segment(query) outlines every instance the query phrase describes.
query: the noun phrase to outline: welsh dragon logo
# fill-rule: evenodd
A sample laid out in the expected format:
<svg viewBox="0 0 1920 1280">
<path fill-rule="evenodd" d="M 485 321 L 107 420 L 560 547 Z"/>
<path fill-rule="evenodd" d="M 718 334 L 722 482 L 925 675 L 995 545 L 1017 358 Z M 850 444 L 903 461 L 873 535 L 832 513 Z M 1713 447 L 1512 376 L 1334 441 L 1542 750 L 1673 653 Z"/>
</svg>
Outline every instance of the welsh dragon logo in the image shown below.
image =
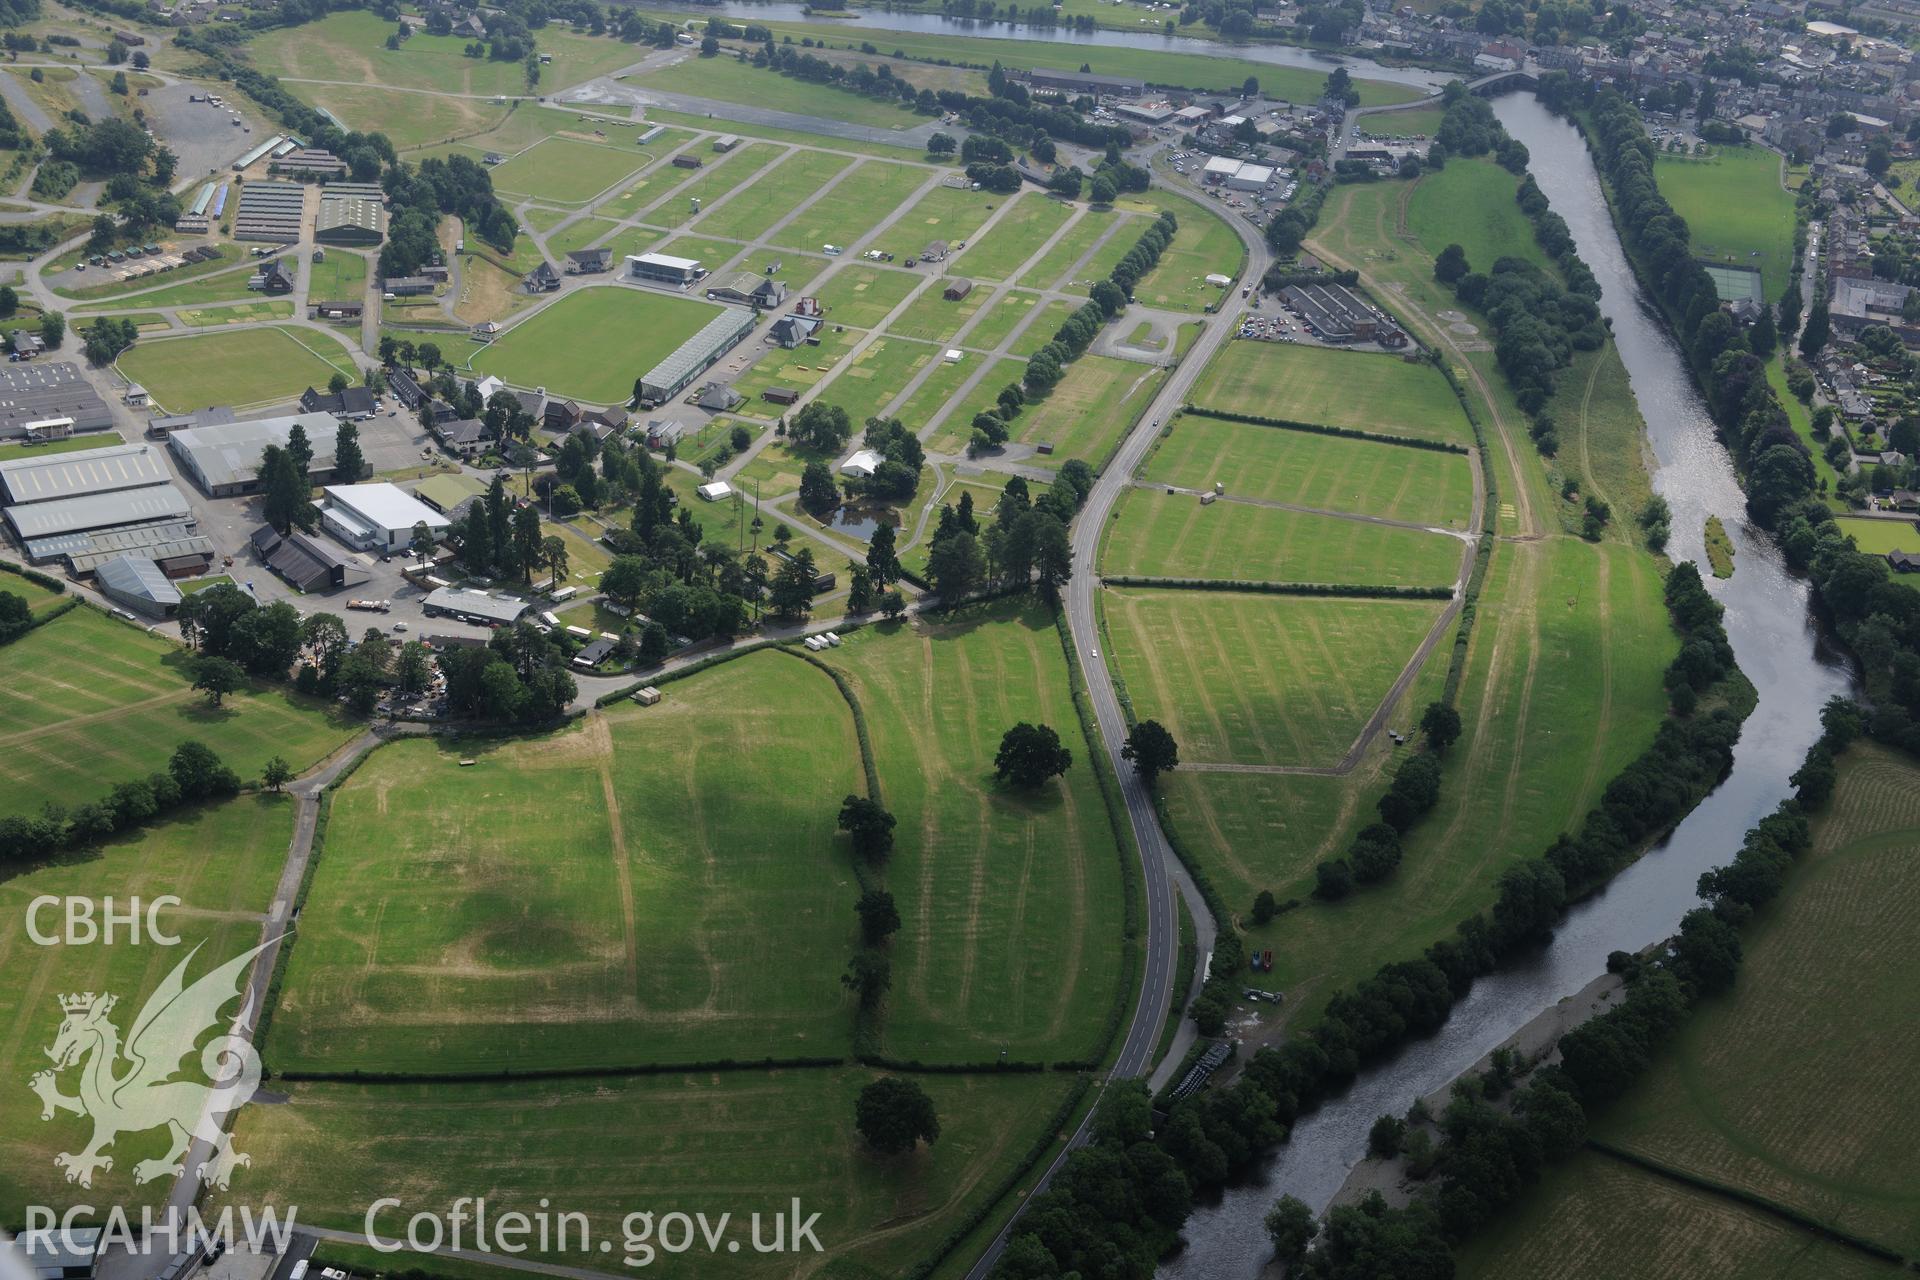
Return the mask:
<svg viewBox="0 0 1920 1280">
<path fill-rule="evenodd" d="M 249 1019 L 251 999 L 225 1034 L 213 1038 L 199 1054 L 205 1081 L 175 1078 L 202 1035 L 218 1025 L 220 1009 L 241 994 L 251 962 L 269 943 L 264 943 L 187 985 L 184 974 L 200 947 L 196 947 L 168 975 L 137 1015 L 124 1041 L 110 1018 L 119 997 L 89 992 L 59 998 L 64 1017 L 53 1045 L 45 1051 L 55 1065 L 34 1075 L 29 1083 L 43 1102 L 43 1121 L 63 1111 L 93 1119 L 93 1136 L 82 1151 L 55 1156 L 68 1181 L 90 1188 L 95 1170 L 112 1170 L 113 1158 L 102 1153 L 121 1134 L 166 1128 L 172 1145 L 163 1157 L 139 1161 L 133 1170 L 136 1183 L 184 1174 L 184 1155 L 195 1138 L 213 1147 L 199 1169 L 200 1180 L 225 1190 L 235 1168 L 252 1163 L 250 1157 L 236 1151 L 220 1120 L 251 1099 L 260 1084 L 262 1067 L 256 1050 L 238 1031 Z M 78 1066 L 78 1095 L 61 1094 L 57 1074 Z"/>
</svg>

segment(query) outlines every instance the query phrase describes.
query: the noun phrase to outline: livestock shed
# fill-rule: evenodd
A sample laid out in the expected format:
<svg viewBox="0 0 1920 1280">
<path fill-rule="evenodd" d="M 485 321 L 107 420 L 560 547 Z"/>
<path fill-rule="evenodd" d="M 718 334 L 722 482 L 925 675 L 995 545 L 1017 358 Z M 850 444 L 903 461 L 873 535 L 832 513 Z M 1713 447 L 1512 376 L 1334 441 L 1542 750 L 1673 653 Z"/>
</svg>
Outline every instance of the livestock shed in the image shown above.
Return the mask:
<svg viewBox="0 0 1920 1280">
<path fill-rule="evenodd" d="M 308 473 L 315 481 L 332 478 L 339 421 L 329 413 L 304 413 L 265 419 L 198 426 L 169 433 L 168 446 L 180 467 L 210 496 L 221 497 L 254 493 L 259 487 L 258 468 L 263 450 L 270 444 L 285 448 L 296 424 L 304 431 L 313 454 Z"/>
<path fill-rule="evenodd" d="M 756 323 L 753 312 L 726 307 L 700 330 L 641 378 L 641 397 L 644 403 L 659 404 L 679 394 L 749 334 Z"/>
</svg>

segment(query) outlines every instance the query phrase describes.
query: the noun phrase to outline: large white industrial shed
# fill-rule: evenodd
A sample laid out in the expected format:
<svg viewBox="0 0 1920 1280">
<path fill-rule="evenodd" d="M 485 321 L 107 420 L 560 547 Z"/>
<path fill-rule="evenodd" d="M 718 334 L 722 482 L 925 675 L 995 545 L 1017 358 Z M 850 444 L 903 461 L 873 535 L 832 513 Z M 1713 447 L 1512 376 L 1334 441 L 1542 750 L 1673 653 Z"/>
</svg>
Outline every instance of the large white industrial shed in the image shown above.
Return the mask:
<svg viewBox="0 0 1920 1280">
<path fill-rule="evenodd" d="M 376 482 L 327 487 L 320 515 L 329 532 L 354 548 L 385 553 L 409 546 L 415 524 L 425 524 L 436 540 L 445 535 L 451 525 L 447 517 L 391 483 Z"/>
</svg>

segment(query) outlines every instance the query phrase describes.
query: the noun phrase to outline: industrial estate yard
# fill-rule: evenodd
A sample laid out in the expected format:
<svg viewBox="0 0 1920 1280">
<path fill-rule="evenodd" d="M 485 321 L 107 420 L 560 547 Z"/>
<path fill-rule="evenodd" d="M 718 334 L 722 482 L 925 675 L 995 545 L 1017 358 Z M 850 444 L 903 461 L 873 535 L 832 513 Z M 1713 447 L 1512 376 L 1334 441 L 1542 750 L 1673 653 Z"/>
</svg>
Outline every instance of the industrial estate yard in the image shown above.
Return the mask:
<svg viewBox="0 0 1920 1280">
<path fill-rule="evenodd" d="M 285 1250 L 24 1246 L 37 1280 L 611 1280 L 645 1264 L 669 1276 L 922 1280 L 1588 1275 L 1875 1276 L 1920 1259 L 1905 1095 L 1914 962 L 1903 933 L 1916 828 L 1908 569 L 1920 569 L 1910 417 L 1868 435 L 1859 408 L 1905 407 L 1886 339 L 1798 311 L 1820 199 L 1795 195 L 1774 149 L 1682 130 L 1694 97 L 1626 103 L 1522 12 L 1510 46 L 1471 16 L 1369 15 L 1365 47 L 1327 55 L 1345 13 L 1221 14 L 1066 0 L 1073 41 L 986 18 L 426 4 L 295 13 L 289 1 L 135 16 L 90 0 L 27 0 L 0 84 L 19 246 L 0 310 L 0 973 L 0 1247 L 44 1209 L 298 1210 Z M 411 1215 L 538 1217 L 559 1206 L 594 1225 L 505 1255 L 483 1239 L 419 1239 Z M 140 901 L 153 945 L 39 933 Z M 1653 249 L 1605 211 L 1667 195 Z M 1643 110 L 1691 142 L 1636 149 Z"/>
</svg>

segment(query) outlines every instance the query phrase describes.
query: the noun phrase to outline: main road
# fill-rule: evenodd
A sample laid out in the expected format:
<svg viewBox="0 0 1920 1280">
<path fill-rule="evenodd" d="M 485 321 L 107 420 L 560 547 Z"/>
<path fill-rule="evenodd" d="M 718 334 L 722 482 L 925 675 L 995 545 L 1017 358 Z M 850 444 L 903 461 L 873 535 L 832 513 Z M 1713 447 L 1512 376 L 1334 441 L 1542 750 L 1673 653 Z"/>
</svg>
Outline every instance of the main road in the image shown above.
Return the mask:
<svg viewBox="0 0 1920 1280">
<path fill-rule="evenodd" d="M 1201 335 L 1098 476 L 1072 531 L 1073 572 L 1064 599 L 1072 642 L 1090 692 L 1101 742 L 1116 774 L 1140 856 L 1145 892 L 1145 973 L 1127 1032 L 1106 1082 L 1148 1074 L 1175 994 L 1179 933 L 1175 891 L 1184 896 L 1195 925 L 1198 956 L 1211 952 L 1216 925 L 1199 891 L 1169 845 L 1150 794 L 1122 753 L 1127 729 L 1106 656 L 1101 650 L 1096 605 L 1098 583 L 1096 559 L 1101 535 L 1118 501 L 1164 424 L 1185 404 L 1199 373 L 1236 332 L 1238 311 L 1229 289 L 1218 313 L 1203 318 Z M 967 1275 L 969 1280 L 983 1280 L 996 1264 L 1033 1194 L 1045 1189 L 1071 1152 L 1089 1139 L 1095 1105 Z M 1242 281 L 1257 282 L 1268 268 L 1269 252 L 1257 229 L 1242 218 L 1227 217 L 1248 252 Z M 1166 1061 L 1170 1066 L 1181 1060 L 1192 1037 L 1191 1024 L 1184 1022 Z"/>
</svg>

